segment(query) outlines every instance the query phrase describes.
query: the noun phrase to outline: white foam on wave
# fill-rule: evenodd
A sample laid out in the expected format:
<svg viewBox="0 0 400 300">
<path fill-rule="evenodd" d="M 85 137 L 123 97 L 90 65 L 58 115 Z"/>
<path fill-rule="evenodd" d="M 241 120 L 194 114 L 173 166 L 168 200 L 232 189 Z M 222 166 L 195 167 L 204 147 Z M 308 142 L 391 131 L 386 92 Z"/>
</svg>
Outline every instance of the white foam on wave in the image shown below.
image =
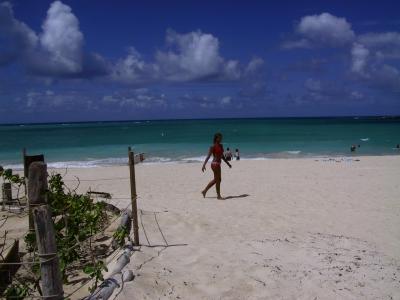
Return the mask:
<svg viewBox="0 0 400 300">
<path fill-rule="evenodd" d="M 295 155 L 299 154 L 302 152 L 299 150 L 294 150 L 290 151 L 286 151 L 284 152 L 290 154 Z"/>
<path fill-rule="evenodd" d="M 264 160 L 268 160 L 271 158 L 265 157 L 242 157 L 239 159 L 244 160 L 259 161 Z"/>
<path fill-rule="evenodd" d="M 361 138 L 360 140 L 365 142 L 370 140 L 368 139 L 370 138 Z"/>
<path fill-rule="evenodd" d="M 23 170 L 23 165 L 21 164 L 11 164 L 7 165 L 4 165 L 3 168 L 6 169 L 19 170 Z"/>
<path fill-rule="evenodd" d="M 55 169 L 64 168 L 92 168 L 96 167 L 103 166 L 122 165 L 127 164 L 128 160 L 127 158 L 107 158 L 103 159 L 100 159 L 84 161 L 70 161 L 52 162 L 48 163 L 48 167 L 51 168 L 57 168 Z"/>
<path fill-rule="evenodd" d="M 191 157 L 185 158 L 181 158 L 180 161 L 187 162 L 203 162 L 206 158 L 206 156 L 198 156 L 196 157 Z"/>
<path fill-rule="evenodd" d="M 165 163 L 169 163 L 173 161 L 171 158 L 163 157 L 148 157 L 150 158 L 145 158 L 145 161 L 144 159 L 143 163 L 148 164 L 152 164 Z"/>
</svg>

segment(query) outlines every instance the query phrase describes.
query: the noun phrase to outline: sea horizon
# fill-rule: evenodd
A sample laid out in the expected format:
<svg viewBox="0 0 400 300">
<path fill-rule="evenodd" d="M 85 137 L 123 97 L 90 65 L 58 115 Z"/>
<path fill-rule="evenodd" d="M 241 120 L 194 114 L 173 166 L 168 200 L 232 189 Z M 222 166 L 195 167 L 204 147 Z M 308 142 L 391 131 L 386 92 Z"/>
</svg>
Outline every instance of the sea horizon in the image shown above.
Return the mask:
<svg viewBox="0 0 400 300">
<path fill-rule="evenodd" d="M 117 123 L 151 121 L 185 121 L 208 120 L 243 120 L 250 119 L 248 120 L 267 119 L 265 120 L 272 119 L 346 119 L 351 118 L 374 119 L 374 118 L 395 119 L 400 118 L 400 115 L 393 115 L 387 114 L 382 115 L 380 114 L 378 115 L 331 115 L 323 116 L 325 115 L 313 116 L 277 116 L 255 117 L 221 117 L 187 118 L 156 118 L 134 119 L 108 120 L 93 120 L 71 121 L 37 122 L 19 122 L 1 123 L 0 121 L 0 126 L 19 125 L 39 125 L 74 124 L 97 123 Z"/>
</svg>

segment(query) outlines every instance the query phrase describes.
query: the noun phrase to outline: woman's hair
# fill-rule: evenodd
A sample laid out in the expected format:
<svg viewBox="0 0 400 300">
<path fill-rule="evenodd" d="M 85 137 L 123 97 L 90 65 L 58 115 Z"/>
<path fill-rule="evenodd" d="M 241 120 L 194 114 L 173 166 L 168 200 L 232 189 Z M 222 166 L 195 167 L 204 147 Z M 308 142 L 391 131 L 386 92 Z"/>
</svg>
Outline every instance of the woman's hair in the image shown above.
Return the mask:
<svg viewBox="0 0 400 300">
<path fill-rule="evenodd" d="M 222 137 L 222 134 L 218 132 L 219 133 L 216 133 L 214 134 L 213 143 L 216 143 L 217 138 L 219 138 L 221 141 Z"/>
</svg>

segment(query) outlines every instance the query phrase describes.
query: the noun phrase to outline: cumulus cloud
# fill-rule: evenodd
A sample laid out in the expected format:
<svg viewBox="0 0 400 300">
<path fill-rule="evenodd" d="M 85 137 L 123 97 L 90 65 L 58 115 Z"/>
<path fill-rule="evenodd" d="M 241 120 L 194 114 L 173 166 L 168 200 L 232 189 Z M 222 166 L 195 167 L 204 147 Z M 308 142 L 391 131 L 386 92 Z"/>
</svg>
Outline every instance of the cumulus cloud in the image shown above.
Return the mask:
<svg viewBox="0 0 400 300">
<path fill-rule="evenodd" d="M 295 28 L 296 34 L 300 36 L 300 39 L 293 41 L 288 41 L 283 44 L 283 47 L 287 49 L 298 48 L 327 47 L 342 47 L 350 44 L 355 39 L 355 34 L 351 27 L 351 24 L 344 18 L 337 17 L 329 13 L 322 13 L 318 15 L 310 15 L 302 18 Z"/>
<path fill-rule="evenodd" d="M 75 78 L 99 76 L 107 73 L 108 66 L 105 60 L 99 54 L 88 53 L 84 52 L 84 37 L 79 27 L 79 22 L 77 18 L 73 13 L 70 7 L 64 4 L 60 1 L 55 1 L 50 6 L 42 26 L 42 32 L 38 35 L 24 23 L 17 20 L 14 16 L 12 6 L 8 3 L 4 3 L 0 4 L 0 48 L 0 65 L 8 62 L 18 61 L 24 65 L 30 74 L 35 75 L 53 77 L 71 77 Z"/>
<path fill-rule="evenodd" d="M 394 59 L 400 59 L 400 32 L 383 32 L 379 33 L 375 32 L 370 32 L 372 33 L 367 33 L 359 35 L 357 39 L 359 43 L 364 45 L 370 49 L 377 50 L 380 56 L 385 58 Z"/>
<path fill-rule="evenodd" d="M 15 19 L 12 7 L 10 3 L 6 2 L 0 4 L 0 66 L 14 61 L 18 58 L 23 55 L 27 52 L 32 50 L 37 44 L 38 38 L 34 31 L 29 28 L 26 24 Z"/>
<path fill-rule="evenodd" d="M 36 33 L 25 24 L 15 19 L 11 5 L 7 3 L 0 4 L 0 65 L 16 61 L 22 64 L 31 75 L 53 78 L 89 78 L 99 76 L 106 76 L 115 81 L 135 86 L 139 85 L 166 82 L 235 81 L 256 72 L 264 62 L 260 59 L 253 59 L 248 66 L 243 66 L 236 60 L 225 59 L 220 52 L 220 43 L 218 38 L 209 33 L 205 33 L 200 30 L 186 33 L 179 33 L 173 30 L 167 30 L 165 46 L 156 52 L 153 59 L 145 61 L 139 52 L 133 47 L 129 48 L 127 55 L 113 62 L 108 61 L 98 54 L 84 52 L 84 36 L 79 27 L 79 21 L 69 6 L 57 0 L 50 5 L 40 33 Z"/>
<path fill-rule="evenodd" d="M 233 60 L 225 61 L 221 56 L 219 52 L 219 40 L 211 34 L 200 31 L 196 31 L 183 34 L 178 33 L 172 30 L 168 30 L 166 37 L 166 51 L 158 51 L 156 54 L 156 61 L 164 78 L 171 81 L 182 81 L 201 80 L 213 78 L 228 79 L 236 79 L 240 77 L 240 72 L 238 62 Z"/>
<path fill-rule="evenodd" d="M 351 70 L 356 73 L 360 75 L 365 76 L 364 72 L 367 64 L 367 60 L 370 53 L 370 51 L 363 45 L 358 43 L 354 43 L 351 50 L 352 62 Z"/>
<path fill-rule="evenodd" d="M 400 58 L 400 34 L 395 32 L 385 32 L 383 33 L 368 33 L 358 36 L 357 42 L 353 44 L 351 51 L 352 62 L 351 66 L 351 70 L 354 75 L 366 83 L 369 87 L 396 94 L 400 91 L 400 71 L 395 65 L 389 65 L 386 61 Z"/>
<path fill-rule="evenodd" d="M 156 60 L 161 67 L 167 78 L 178 81 L 183 80 L 199 79 L 217 75 L 220 70 L 223 60 L 219 54 L 219 42 L 217 38 L 210 34 L 205 34 L 200 31 L 192 32 L 185 34 L 179 34 L 172 30 L 168 30 L 166 38 L 167 44 L 172 49 L 165 52 L 159 51 L 156 56 Z"/>
<path fill-rule="evenodd" d="M 318 15 L 303 16 L 295 28 L 295 33 L 298 38 L 294 40 L 284 42 L 282 47 L 286 49 L 301 48 L 314 48 L 325 47 L 336 48 L 341 47 L 348 51 L 350 58 L 350 62 L 349 69 L 354 79 L 358 79 L 371 87 L 379 89 L 383 91 L 397 93 L 400 80 L 399 69 L 394 65 L 388 63 L 389 60 L 395 60 L 400 58 L 400 32 L 369 32 L 357 35 L 352 29 L 351 25 L 345 18 L 341 18 L 328 13 L 322 13 Z M 305 85 L 308 92 L 314 92 L 318 85 L 314 81 L 308 80 Z M 355 99 L 354 95 L 350 98 Z"/>
<path fill-rule="evenodd" d="M 166 44 L 163 50 L 156 51 L 154 61 L 145 61 L 140 54 L 132 46 L 129 50 L 127 56 L 117 61 L 113 68 L 111 76 L 114 80 L 132 85 L 155 82 L 171 82 L 232 81 L 241 79 L 251 72 L 255 73 L 258 70 L 260 70 L 263 63 L 262 59 L 257 58 L 250 61 L 248 66 L 242 67 L 238 60 L 226 60 L 221 56 L 219 46 L 219 40 L 211 34 L 200 31 L 195 31 L 187 33 L 178 33 L 170 29 L 166 34 Z"/>
<path fill-rule="evenodd" d="M 66 72 L 79 72 L 82 70 L 83 48 L 84 39 L 79 27 L 79 21 L 73 13 L 70 7 L 58 1 L 54 1 L 51 5 L 47 13 L 47 16 L 42 27 L 43 32 L 40 36 L 40 43 L 43 49 L 50 54 L 49 58 L 50 62 Z"/>
<path fill-rule="evenodd" d="M 150 63 L 145 62 L 142 58 L 140 54 L 134 47 L 129 47 L 127 56 L 123 58 L 118 60 L 112 70 L 111 76 L 113 80 L 119 81 L 125 83 L 135 84 L 139 84 L 156 80 L 159 76 L 159 70 L 157 65 Z"/>
<path fill-rule="evenodd" d="M 259 73 L 262 69 L 265 63 L 263 59 L 258 57 L 253 57 L 255 58 L 251 59 L 245 69 L 245 73 L 247 76 L 258 75 Z"/>
</svg>

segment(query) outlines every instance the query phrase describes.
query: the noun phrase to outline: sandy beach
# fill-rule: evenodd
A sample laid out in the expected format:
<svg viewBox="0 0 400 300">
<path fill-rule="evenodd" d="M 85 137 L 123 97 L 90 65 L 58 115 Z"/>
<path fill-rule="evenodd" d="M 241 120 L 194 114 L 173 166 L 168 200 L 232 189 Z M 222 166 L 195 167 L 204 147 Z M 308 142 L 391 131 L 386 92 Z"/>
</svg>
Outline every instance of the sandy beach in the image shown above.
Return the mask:
<svg viewBox="0 0 400 300">
<path fill-rule="evenodd" d="M 223 201 L 217 200 L 214 188 L 204 200 L 200 192 L 211 178 L 211 171 L 201 174 L 201 163 L 159 164 L 141 164 L 136 166 L 141 249 L 133 254 L 129 267 L 136 275 L 133 282 L 126 283 L 118 292 L 117 299 L 400 299 L 400 156 L 382 156 L 345 159 L 306 158 L 302 159 L 275 159 L 255 161 L 233 161 L 233 169 L 223 168 L 222 194 L 227 199 Z M 86 191 L 90 186 L 91 190 L 110 192 L 114 198 L 110 201 L 121 208 L 129 206 L 129 178 L 127 166 L 67 170 L 67 184 L 74 186 L 74 175 L 81 179 L 79 190 Z"/>
</svg>

